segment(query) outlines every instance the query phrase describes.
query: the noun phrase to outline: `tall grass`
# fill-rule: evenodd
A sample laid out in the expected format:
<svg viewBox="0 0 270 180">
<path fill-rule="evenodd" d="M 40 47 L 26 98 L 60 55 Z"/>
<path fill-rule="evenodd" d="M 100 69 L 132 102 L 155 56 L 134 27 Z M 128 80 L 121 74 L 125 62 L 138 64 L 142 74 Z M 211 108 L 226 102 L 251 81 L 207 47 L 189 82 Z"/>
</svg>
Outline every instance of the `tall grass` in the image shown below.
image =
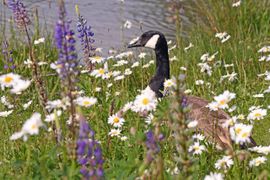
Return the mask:
<svg viewBox="0 0 270 180">
<path fill-rule="evenodd" d="M 190 30 L 188 38 L 181 38 L 178 47 L 170 52 L 170 57 L 176 56 L 177 60 L 171 62 L 171 75 L 176 77 L 180 74 L 186 74 L 185 87 L 191 90 L 193 95 L 199 96 L 211 101 L 214 95 L 218 95 L 226 90 L 236 93 L 236 98 L 233 102 L 237 107 L 230 115 L 248 114 L 249 108 L 254 105 L 268 107 L 270 99 L 269 94 L 265 94 L 264 98 L 253 98 L 254 94 L 262 93 L 270 84 L 262 78 L 256 75 L 269 70 L 269 62 L 259 62 L 258 60 L 261 54 L 257 52 L 262 46 L 269 44 L 270 26 L 270 1 L 243 1 L 239 7 L 232 7 L 232 2 L 228 0 L 221 1 L 211 0 L 207 1 L 197 0 L 183 6 L 187 9 L 191 8 L 197 12 L 189 17 L 194 24 Z M 104 80 L 84 74 L 80 75 L 78 85 L 85 95 L 97 97 L 98 102 L 94 107 L 81 109 L 92 129 L 96 132 L 95 138 L 100 141 L 105 161 L 104 167 L 106 179 L 134 179 L 141 176 L 155 179 L 153 171 L 158 168 L 160 177 L 166 179 L 183 179 L 188 176 L 180 171 L 182 167 L 175 157 L 177 153 L 171 128 L 167 125 L 170 118 L 169 110 L 172 100 L 165 97 L 159 105 L 154 115 L 153 123 L 147 127 L 143 118 L 129 111 L 125 116 L 126 121 L 122 129 L 122 134 L 128 137 L 127 141 L 122 141 L 118 138 L 108 136 L 111 128 L 107 121 L 109 116 L 116 113 L 128 102 L 133 100 L 139 92 L 136 90 L 145 88 L 149 80 L 154 73 L 155 69 L 153 65 L 148 68 L 141 68 L 144 64 L 155 57 L 148 54 L 144 60 L 140 62 L 140 66 L 135 68 L 131 75 L 120 81 Z M 33 112 L 42 112 L 42 108 L 38 103 L 38 96 L 33 85 L 19 96 L 12 96 L 6 91 L 1 91 L 0 95 L 8 97 L 15 107 L 13 113 L 6 118 L 1 117 L 0 129 L 1 133 L 0 160 L 0 179 L 13 179 L 14 175 L 19 179 L 80 179 L 79 166 L 72 163 L 68 155 L 68 149 L 63 145 L 55 144 L 53 132 L 48 130 L 52 125 L 48 122 L 37 136 L 31 136 L 28 141 L 24 142 L 22 140 L 10 141 L 9 138 L 12 134 L 20 129 L 25 120 L 29 118 Z M 265 179 L 270 178 L 270 162 L 257 167 L 250 168 L 248 162 L 250 157 L 258 157 L 255 153 L 246 151 L 240 152 L 237 147 L 234 158 L 234 165 L 226 173 L 215 169 L 215 163 L 226 152 L 218 151 L 210 145 L 200 156 L 192 156 L 192 166 L 190 166 L 188 177 L 192 179 L 201 179 L 211 172 L 222 172 L 227 179 Z M 14 72 L 30 79 L 31 70 L 22 62 L 28 58 L 28 49 L 25 45 L 25 37 L 15 30 L 11 22 L 11 35 L 8 39 L 17 67 Z M 157 157 L 164 167 L 157 167 L 158 163 L 144 164 L 147 150 L 145 143 L 145 132 L 149 129 L 157 129 L 164 134 L 165 139 L 157 143 L 161 148 Z M 41 69 L 41 76 L 45 81 L 49 101 L 61 98 L 60 81 L 55 71 L 45 64 Z M 36 58 L 49 64 L 55 61 L 58 56 L 52 35 L 46 35 L 46 42 L 34 47 Z M 270 119 L 268 115 L 263 120 L 257 121 L 254 125 L 253 136 L 258 145 L 270 145 L 269 139 Z M 211 54 L 218 53 L 212 63 L 213 69 L 212 77 L 202 73 L 197 65 L 200 61 L 200 57 L 207 52 Z M 127 58 L 129 64 L 119 67 L 112 66 L 116 61 L 108 60 L 109 69 L 123 71 L 139 58 L 134 56 Z M 220 77 L 228 72 L 237 72 L 237 80 L 232 82 L 225 80 L 220 84 Z M 216 33 L 225 31 L 232 36 L 225 44 L 215 37 Z M 64 136 L 68 130 L 66 124 L 68 115 L 64 113 L 59 120 Z M 23 110 L 22 105 L 32 99 L 33 103 L 27 110 Z M 46 33 L 36 29 L 34 37 L 38 38 Z M 201 86 L 195 85 L 195 81 L 201 79 L 206 83 Z M 190 42 L 195 45 L 187 51 L 183 50 Z M 234 63 L 233 67 L 227 68 L 223 65 Z M 4 111 L 6 107 L 0 103 L 0 111 Z M 101 87 L 101 92 L 96 92 L 95 87 Z M 180 70 L 181 66 L 187 67 L 187 71 Z M 1 74 L 6 74 L 5 70 L 1 68 Z M 111 88 L 106 87 L 110 83 L 114 83 Z M 173 172 L 177 167 L 180 172 Z M 114 94 L 120 91 L 120 95 Z M 217 61 L 221 62 L 215 66 Z M 2 68 L 4 63 L 0 62 Z M 4 38 L 0 36 L 0 41 Z M 207 86 L 208 81 L 211 85 Z"/>
</svg>

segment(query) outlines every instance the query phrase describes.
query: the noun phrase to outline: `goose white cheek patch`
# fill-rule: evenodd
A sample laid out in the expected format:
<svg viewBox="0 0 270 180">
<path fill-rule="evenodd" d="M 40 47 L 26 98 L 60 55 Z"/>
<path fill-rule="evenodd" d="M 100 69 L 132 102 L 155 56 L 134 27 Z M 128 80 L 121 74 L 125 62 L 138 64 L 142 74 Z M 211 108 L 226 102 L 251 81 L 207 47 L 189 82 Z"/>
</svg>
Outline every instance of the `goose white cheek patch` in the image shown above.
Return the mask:
<svg viewBox="0 0 270 180">
<path fill-rule="evenodd" d="M 155 49 L 157 42 L 160 36 L 157 34 L 153 36 L 147 41 L 146 45 L 145 43 L 145 47 L 146 47 L 150 48 Z"/>
</svg>

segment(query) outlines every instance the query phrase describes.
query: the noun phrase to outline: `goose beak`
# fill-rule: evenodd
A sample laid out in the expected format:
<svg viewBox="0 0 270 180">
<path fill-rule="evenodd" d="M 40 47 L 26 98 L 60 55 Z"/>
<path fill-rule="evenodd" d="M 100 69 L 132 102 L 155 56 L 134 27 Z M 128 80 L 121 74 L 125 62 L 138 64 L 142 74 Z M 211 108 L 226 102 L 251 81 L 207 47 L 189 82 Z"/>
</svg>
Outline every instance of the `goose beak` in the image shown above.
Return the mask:
<svg viewBox="0 0 270 180">
<path fill-rule="evenodd" d="M 138 37 L 134 39 L 130 41 L 130 42 L 127 47 L 130 48 L 137 47 L 141 47 L 142 46 L 141 43 L 141 39 Z"/>
</svg>

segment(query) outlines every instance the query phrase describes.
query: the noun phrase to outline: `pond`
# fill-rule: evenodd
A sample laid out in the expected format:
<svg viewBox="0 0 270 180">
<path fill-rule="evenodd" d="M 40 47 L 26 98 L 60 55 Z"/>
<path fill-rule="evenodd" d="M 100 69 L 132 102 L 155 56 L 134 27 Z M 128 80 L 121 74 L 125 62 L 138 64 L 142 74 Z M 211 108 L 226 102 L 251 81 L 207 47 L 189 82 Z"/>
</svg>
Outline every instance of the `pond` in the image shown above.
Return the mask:
<svg viewBox="0 0 270 180">
<path fill-rule="evenodd" d="M 109 48 L 124 49 L 127 42 L 131 39 L 139 35 L 143 32 L 149 30 L 157 30 L 162 32 L 166 35 L 168 39 L 174 39 L 175 35 L 175 23 L 171 20 L 172 14 L 168 8 L 168 2 L 164 0 L 126 0 L 123 2 L 120 0 L 82 0 L 78 1 L 72 0 L 66 0 L 66 7 L 69 17 L 72 21 L 75 29 L 77 17 L 75 11 L 75 4 L 78 4 L 81 13 L 92 27 L 95 34 L 96 46 L 102 47 L 105 52 L 107 52 Z M 58 10 L 57 1 L 53 0 L 24 0 L 24 2 L 27 6 L 28 9 L 38 9 L 39 16 L 42 24 L 46 23 L 45 27 L 49 30 L 52 30 L 55 23 L 58 17 Z M 10 10 L 1 4 L 1 21 L 2 23 L 11 15 Z M 124 23 L 128 20 L 132 23 L 131 29 L 122 28 Z"/>
</svg>

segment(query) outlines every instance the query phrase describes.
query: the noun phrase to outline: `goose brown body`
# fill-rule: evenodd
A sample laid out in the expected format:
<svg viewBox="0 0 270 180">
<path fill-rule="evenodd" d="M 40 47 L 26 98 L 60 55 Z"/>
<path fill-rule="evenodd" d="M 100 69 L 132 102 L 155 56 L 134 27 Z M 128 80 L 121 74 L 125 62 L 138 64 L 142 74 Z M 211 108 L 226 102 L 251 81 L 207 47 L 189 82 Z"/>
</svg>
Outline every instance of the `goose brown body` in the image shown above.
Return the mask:
<svg viewBox="0 0 270 180">
<path fill-rule="evenodd" d="M 232 147 L 232 141 L 231 141 L 228 128 L 226 128 L 222 125 L 224 124 L 226 120 L 230 119 L 230 117 L 227 113 L 222 110 L 214 111 L 210 111 L 206 106 L 210 103 L 206 100 L 199 97 L 193 96 L 186 96 L 187 100 L 187 104 L 191 107 L 191 109 L 188 115 L 190 119 L 195 120 L 198 122 L 197 129 L 201 132 L 209 139 L 213 142 L 220 146 L 223 149 L 231 149 Z"/>
<path fill-rule="evenodd" d="M 190 119 L 199 121 L 197 126 L 198 130 L 202 132 L 207 138 L 218 145 L 223 149 L 232 149 L 232 141 L 229 133 L 229 129 L 223 126 L 226 120 L 230 119 L 230 117 L 227 113 L 220 109 L 216 111 L 212 111 L 206 106 L 210 103 L 208 101 L 200 97 L 184 95 L 187 99 L 187 103 L 191 108 L 191 109 L 188 115 Z M 163 94 L 161 92 L 164 88 L 164 81 L 170 78 L 170 65 L 169 60 L 168 47 L 167 42 L 165 36 L 161 33 L 157 31 L 148 31 L 129 44 L 128 48 L 135 47 L 146 47 L 151 48 L 155 50 L 156 58 L 156 72 L 154 76 L 149 83 L 150 88 L 155 92 L 157 97 L 163 97 Z M 250 141 L 253 146 L 256 145 L 255 141 L 250 136 Z M 247 145 L 242 145 L 243 149 Z"/>
</svg>

